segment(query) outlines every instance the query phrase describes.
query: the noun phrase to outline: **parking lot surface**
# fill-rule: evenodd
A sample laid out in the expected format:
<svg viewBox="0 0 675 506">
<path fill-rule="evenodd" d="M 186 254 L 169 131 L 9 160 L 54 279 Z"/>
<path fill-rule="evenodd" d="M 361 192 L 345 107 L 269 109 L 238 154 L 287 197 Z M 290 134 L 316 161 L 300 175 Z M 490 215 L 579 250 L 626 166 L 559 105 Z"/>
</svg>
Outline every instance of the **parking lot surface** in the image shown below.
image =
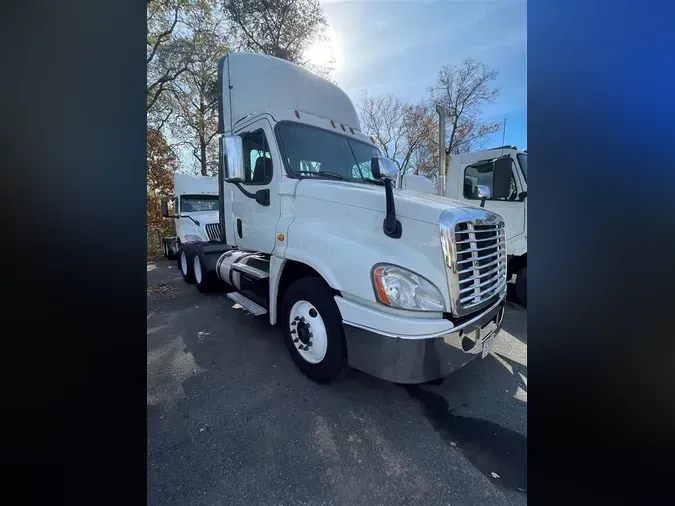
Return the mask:
<svg viewBox="0 0 675 506">
<path fill-rule="evenodd" d="M 350 369 L 331 385 L 317 385 L 302 375 L 292 362 L 279 330 L 235 307 L 223 294 L 201 295 L 194 286 L 184 284 L 174 261 L 148 262 L 147 354 L 147 493 L 149 505 L 481 505 L 486 504 L 525 505 L 527 498 L 527 311 L 509 302 L 503 328 L 491 356 L 476 359 L 437 386 L 401 387 Z"/>
</svg>

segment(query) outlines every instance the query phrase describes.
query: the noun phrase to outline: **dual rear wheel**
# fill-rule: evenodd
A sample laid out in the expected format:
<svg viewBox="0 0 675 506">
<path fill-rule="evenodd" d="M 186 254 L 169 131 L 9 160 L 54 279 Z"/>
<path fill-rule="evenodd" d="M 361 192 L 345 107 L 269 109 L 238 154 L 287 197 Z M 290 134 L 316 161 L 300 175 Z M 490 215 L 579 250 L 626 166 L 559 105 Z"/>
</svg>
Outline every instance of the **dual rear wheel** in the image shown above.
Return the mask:
<svg viewBox="0 0 675 506">
<path fill-rule="evenodd" d="M 334 293 L 322 278 L 315 277 L 299 279 L 289 286 L 282 298 L 279 321 L 286 345 L 293 361 L 304 374 L 317 383 L 327 383 L 335 379 L 340 373 L 346 359 L 346 347 L 341 315 L 334 299 Z M 218 283 L 214 273 L 205 269 L 204 258 L 197 252 L 188 252 L 181 248 L 178 258 L 178 265 L 185 282 L 196 285 L 200 292 L 205 293 L 213 290 Z"/>
<path fill-rule="evenodd" d="M 178 258 L 178 266 L 181 271 L 184 281 L 189 284 L 193 284 L 195 281 L 193 266 L 193 262 L 190 255 L 184 250 L 186 249 L 181 249 Z"/>
</svg>

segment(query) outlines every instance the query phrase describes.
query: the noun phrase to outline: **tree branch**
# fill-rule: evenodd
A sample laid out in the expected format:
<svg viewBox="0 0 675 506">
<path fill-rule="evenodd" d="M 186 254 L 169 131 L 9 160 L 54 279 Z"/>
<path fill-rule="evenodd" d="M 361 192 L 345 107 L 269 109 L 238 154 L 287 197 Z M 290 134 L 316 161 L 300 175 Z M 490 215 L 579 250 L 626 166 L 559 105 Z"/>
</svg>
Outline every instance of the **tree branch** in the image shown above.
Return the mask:
<svg viewBox="0 0 675 506">
<path fill-rule="evenodd" d="M 152 49 L 150 54 L 147 58 L 146 64 L 150 64 L 150 63 L 154 58 L 159 46 L 163 40 L 171 35 L 178 21 L 178 16 L 180 5 L 176 4 L 174 15 L 174 20 L 170 28 L 158 35 L 157 39 Z"/>
</svg>

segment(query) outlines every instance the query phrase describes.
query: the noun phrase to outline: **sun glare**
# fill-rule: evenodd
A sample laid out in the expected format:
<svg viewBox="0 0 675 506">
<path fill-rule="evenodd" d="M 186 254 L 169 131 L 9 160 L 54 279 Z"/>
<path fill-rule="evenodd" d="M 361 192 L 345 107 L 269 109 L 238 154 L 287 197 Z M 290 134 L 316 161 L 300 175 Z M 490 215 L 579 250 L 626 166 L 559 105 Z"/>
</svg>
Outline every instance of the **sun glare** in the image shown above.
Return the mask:
<svg viewBox="0 0 675 506">
<path fill-rule="evenodd" d="M 305 54 L 305 57 L 313 64 L 320 67 L 336 69 L 340 63 L 337 39 L 335 32 L 329 28 L 325 40 L 319 40 L 313 43 L 308 49 Z"/>
</svg>

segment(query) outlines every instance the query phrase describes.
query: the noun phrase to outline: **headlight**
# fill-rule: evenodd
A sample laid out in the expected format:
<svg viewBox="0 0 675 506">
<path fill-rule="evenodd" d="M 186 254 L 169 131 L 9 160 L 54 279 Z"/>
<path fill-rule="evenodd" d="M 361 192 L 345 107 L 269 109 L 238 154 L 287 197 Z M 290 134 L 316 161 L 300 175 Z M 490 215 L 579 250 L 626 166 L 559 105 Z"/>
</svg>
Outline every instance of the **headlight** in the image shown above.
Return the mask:
<svg viewBox="0 0 675 506">
<path fill-rule="evenodd" d="M 202 240 L 202 238 L 198 236 L 194 235 L 186 235 L 185 238 L 186 242 L 201 242 Z"/>
<path fill-rule="evenodd" d="M 373 282 L 375 294 L 378 301 L 390 307 L 409 310 L 434 311 L 444 311 L 444 302 L 442 296 L 438 289 L 426 279 L 406 269 L 386 264 L 379 264 L 373 268 Z"/>
</svg>

